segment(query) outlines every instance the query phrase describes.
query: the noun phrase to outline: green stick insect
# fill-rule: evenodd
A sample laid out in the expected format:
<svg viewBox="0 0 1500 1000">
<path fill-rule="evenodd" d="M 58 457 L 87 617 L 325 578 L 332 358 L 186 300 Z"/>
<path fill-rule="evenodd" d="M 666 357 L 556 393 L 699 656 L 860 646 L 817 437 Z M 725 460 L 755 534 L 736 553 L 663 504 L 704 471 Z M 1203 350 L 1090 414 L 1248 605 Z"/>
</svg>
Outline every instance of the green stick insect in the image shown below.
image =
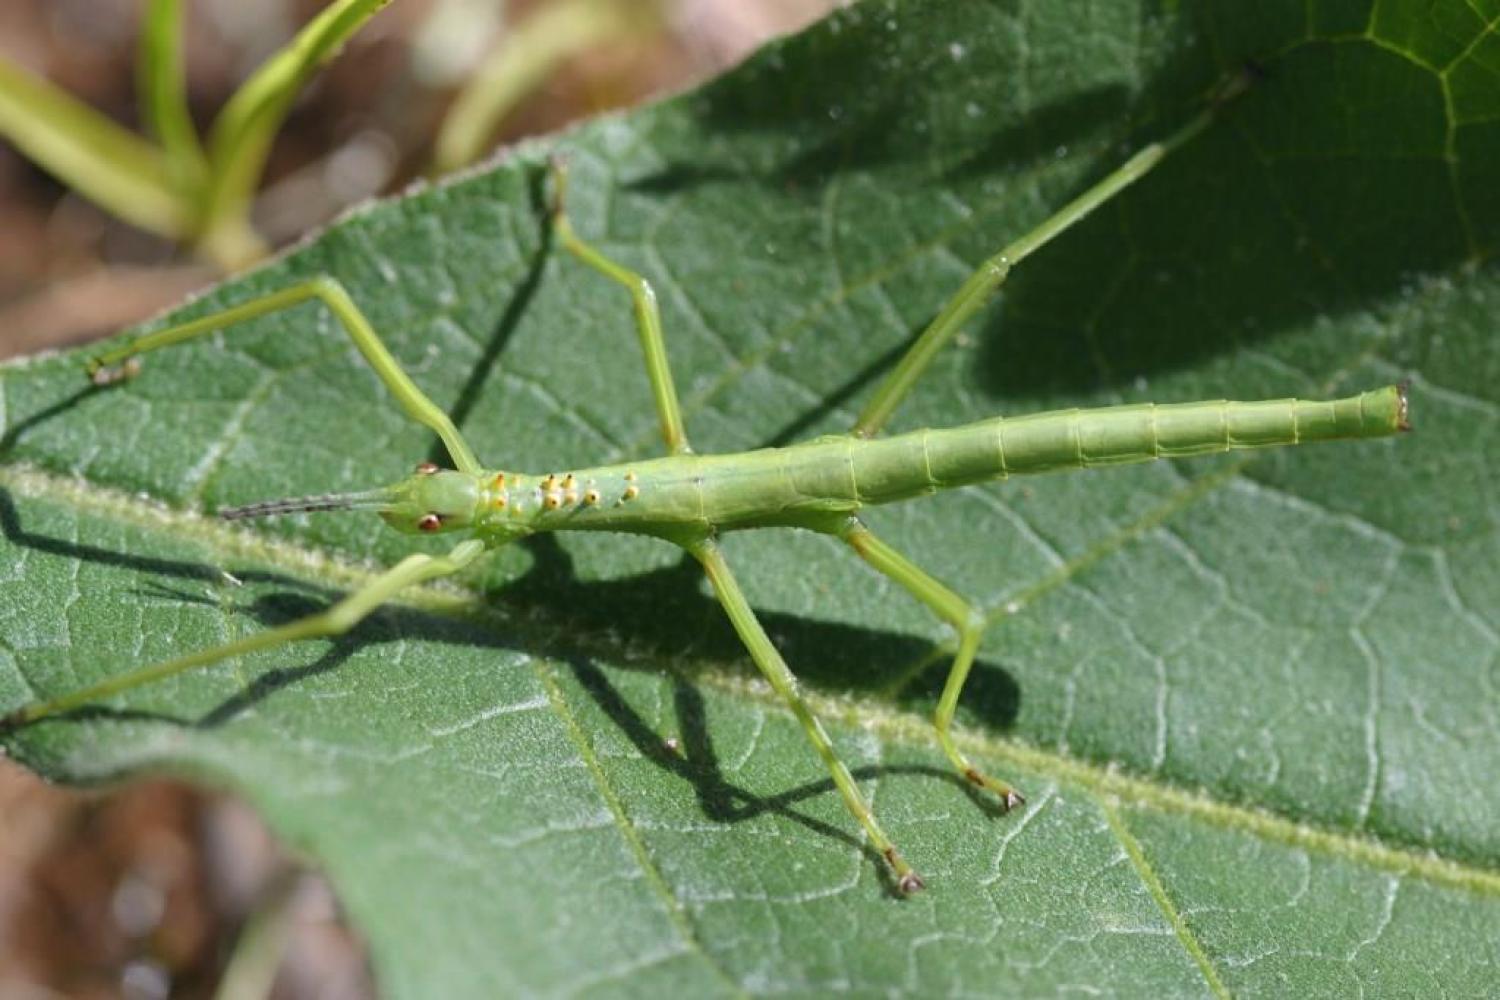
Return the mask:
<svg viewBox="0 0 1500 1000">
<path fill-rule="evenodd" d="M 398 483 L 369 491 L 269 501 L 218 511 L 229 520 L 306 511 L 373 510 L 398 532 L 462 535 L 446 556 L 411 555 L 322 612 L 218 646 L 143 667 L 10 713 L 3 724 L 25 725 L 175 674 L 296 640 L 341 635 L 405 587 L 456 573 L 488 551 L 541 531 L 611 531 L 653 536 L 681 546 L 701 563 L 723 608 L 756 665 L 798 720 L 872 848 L 885 859 L 902 894 L 923 889 L 923 882 L 886 835 L 747 600 L 719 546 L 719 535 L 744 528 L 797 527 L 834 536 L 956 629 L 960 640 L 933 720 L 938 740 L 957 773 L 1013 810 L 1025 802 L 1017 789 L 978 770 L 953 742 L 951 722 L 986 623 L 978 609 L 867 529 L 859 509 L 1007 476 L 1331 439 L 1380 437 L 1407 429 L 1405 390 L 1394 385 L 1333 401 L 1282 400 L 1128 405 L 1054 412 L 876 437 L 938 352 L 1003 282 L 1011 268 L 1149 171 L 1164 156 L 1206 128 L 1238 83 L 1229 87 L 1191 122 L 1160 142 L 1149 145 L 1029 233 L 988 259 L 966 280 L 877 389 L 848 435 L 738 454 L 697 455 L 689 447 L 652 288 L 646 279 L 612 261 L 576 235 L 563 209 L 566 174 L 554 163 L 551 220 L 558 242 L 582 262 L 629 291 L 667 457 L 535 474 L 485 468 L 453 422 L 403 371 L 343 287 L 331 277 L 317 278 L 209 316 L 139 337 L 92 360 L 92 381 L 105 386 L 137 375 L 140 355 L 309 300 L 319 300 L 339 319 L 361 353 L 408 416 L 437 433 L 456 467 L 448 471 L 426 462 Z"/>
</svg>

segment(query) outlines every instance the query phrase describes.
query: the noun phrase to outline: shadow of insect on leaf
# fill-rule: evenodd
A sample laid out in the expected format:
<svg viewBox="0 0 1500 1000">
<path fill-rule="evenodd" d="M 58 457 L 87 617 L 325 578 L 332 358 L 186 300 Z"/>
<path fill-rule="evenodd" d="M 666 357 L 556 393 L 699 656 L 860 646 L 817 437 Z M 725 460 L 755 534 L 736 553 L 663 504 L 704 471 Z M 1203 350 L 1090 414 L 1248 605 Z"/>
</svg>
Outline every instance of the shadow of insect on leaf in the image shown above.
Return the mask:
<svg viewBox="0 0 1500 1000">
<path fill-rule="evenodd" d="M 11 544 L 49 555 L 127 569 L 139 573 L 212 582 L 222 578 L 221 572 L 204 564 L 135 554 L 114 549 L 28 532 L 22 524 L 18 510 L 10 491 L 0 485 L 0 531 Z"/>
<path fill-rule="evenodd" d="M 705 592 L 702 571 L 697 562 L 686 555 L 667 567 L 614 580 L 579 581 L 567 552 L 552 535 L 539 535 L 523 541 L 535 560 L 527 574 L 502 586 L 493 596 L 501 604 L 560 620 L 567 635 L 619 636 L 614 644 L 592 649 L 580 644 L 590 655 L 618 658 L 620 644 L 633 654 L 623 664 L 639 658 L 656 670 L 659 663 L 707 664 L 709 669 L 729 668 L 750 678 L 759 676 L 718 604 Z M 926 714 L 935 703 L 950 657 L 931 658 L 932 644 L 926 640 L 875 629 L 817 620 L 814 607 L 805 615 L 761 610 L 756 612 L 801 681 L 821 688 L 888 698 L 894 682 L 900 707 Z M 964 706 L 987 727 L 1004 730 L 1013 724 L 1019 710 L 1020 690 L 1013 677 L 996 663 L 979 658 L 965 688 Z M 914 663 L 932 660 L 919 677 L 905 676 Z"/>
<path fill-rule="evenodd" d="M 479 357 L 475 362 L 449 413 L 454 425 L 462 428 L 484 390 L 485 384 L 499 356 L 504 350 L 521 319 L 526 313 L 540 285 L 548 260 L 552 257 L 553 227 L 544 222 L 539 226 L 540 238 L 523 278 L 514 288 Z M 545 220 L 549 217 L 546 206 L 547 170 L 538 168 L 528 177 L 527 188 L 535 219 Z M 446 467 L 451 459 L 442 442 L 435 440 L 427 456 L 427 461 Z"/>
<path fill-rule="evenodd" d="M 157 710 L 87 705 L 61 714 L 73 720 L 143 721 L 203 729 L 219 728 L 280 691 L 334 670 L 365 648 L 408 638 L 445 644 L 524 651 L 569 664 L 581 687 L 648 760 L 691 785 L 708 819 L 732 824 L 771 811 L 844 843 L 859 844 L 849 833 L 791 810 L 794 803 L 835 792 L 831 780 L 815 781 L 771 797 L 758 797 L 725 780 L 707 730 L 702 695 L 672 662 L 700 660 L 740 665 L 744 657 L 718 606 L 701 592 L 698 565 L 688 559 L 659 571 L 601 583 L 579 582 L 568 557 L 550 535 L 530 541 L 537 559 L 532 571 L 494 595 L 500 604 L 546 614 L 540 635 L 503 633 L 489 625 L 388 605 L 349 632 L 321 646 L 290 647 L 284 665 L 259 673 L 243 688 L 193 720 Z M 225 571 L 203 563 L 134 554 L 27 531 L 10 491 L 0 487 L 0 529 L 8 543 L 55 557 L 119 567 L 143 576 L 135 596 L 142 600 L 202 605 L 252 619 L 266 629 L 322 610 L 343 593 L 270 571 L 235 569 L 234 578 L 248 589 L 272 588 L 235 605 L 224 603 Z M 807 668 L 802 672 L 827 686 L 879 688 L 890 670 L 915 661 L 928 646 L 919 640 L 769 612 L 764 618 Z M 680 749 L 675 751 L 623 700 L 596 659 L 618 660 L 622 645 L 649 662 L 654 671 L 664 662 L 672 676 Z M 999 709 L 987 718 L 992 725 L 1009 725 L 1019 704 L 1016 684 L 1000 670 L 981 666 L 976 701 Z M 987 811 L 994 805 L 946 767 L 886 766 L 853 769 L 860 780 L 907 774 L 941 778 L 960 787 Z M 191 581 L 194 586 L 173 586 L 168 580 Z"/>
<path fill-rule="evenodd" d="M 191 723 L 197 729 L 211 729 L 222 725 L 281 690 L 332 671 L 363 649 L 408 638 L 458 645 L 514 648 L 514 644 L 497 642 L 493 632 L 418 611 L 388 605 L 343 635 L 324 641 L 328 646 L 316 659 L 293 666 L 278 666 L 255 675 L 244 688 Z M 274 585 L 285 589 L 259 595 L 243 605 L 229 607 L 205 593 L 196 594 L 155 582 L 142 597 L 221 608 L 230 614 L 253 619 L 262 628 L 272 628 L 325 609 L 343 595 L 338 591 L 310 586 L 296 580 L 273 573 L 249 572 L 235 577 L 242 584 Z M 289 645 L 285 659 L 292 660 L 317 648 L 319 644 Z M 161 718 L 181 724 L 185 720 Z"/>
<path fill-rule="evenodd" d="M 279 589 L 260 595 L 241 607 L 227 606 L 212 594 L 227 582 L 225 571 L 203 563 L 142 555 L 35 533 L 25 529 L 11 491 L 0 486 L 0 532 L 8 543 L 50 556 L 130 570 L 151 581 L 137 590 L 140 598 L 205 605 L 253 618 L 261 627 L 272 627 L 320 610 L 343 595 L 338 590 L 313 586 L 280 573 L 240 570 L 233 575 L 239 583 Z M 258 676 L 248 687 L 194 722 L 162 713 L 88 706 L 61 714 L 73 719 L 144 719 L 209 728 L 222 724 L 267 696 L 298 681 L 330 671 L 362 647 L 411 635 L 448 643 L 518 648 L 493 631 L 455 620 L 398 607 L 387 607 L 338 639 L 315 662 L 298 667 L 274 669 Z M 199 582 L 205 586 L 197 591 L 167 585 L 162 578 Z"/>
<path fill-rule="evenodd" d="M 8 455 L 18 440 L 31 428 L 54 419 L 71 410 L 85 399 L 100 392 L 102 387 L 95 385 L 87 385 L 68 396 L 37 412 L 7 427 L 0 437 L 0 459 Z"/>
<path fill-rule="evenodd" d="M 809 782 L 770 796 L 758 796 L 727 780 L 714 749 L 702 697 L 696 686 L 680 676 L 673 676 L 673 708 L 681 736 L 671 745 L 620 695 L 604 671 L 588 658 L 571 657 L 566 661 L 579 685 L 622 732 L 645 759 L 690 784 L 708 820 L 730 825 L 770 813 L 796 823 L 812 832 L 861 851 L 877 869 L 893 896 L 902 895 L 872 846 L 846 830 L 795 810 L 796 803 L 837 793 L 831 778 Z M 994 818 L 1005 814 L 1005 808 L 947 767 L 886 764 L 851 768 L 850 773 L 859 781 L 886 780 L 896 775 L 941 780 L 958 787 L 986 813 Z"/>
</svg>

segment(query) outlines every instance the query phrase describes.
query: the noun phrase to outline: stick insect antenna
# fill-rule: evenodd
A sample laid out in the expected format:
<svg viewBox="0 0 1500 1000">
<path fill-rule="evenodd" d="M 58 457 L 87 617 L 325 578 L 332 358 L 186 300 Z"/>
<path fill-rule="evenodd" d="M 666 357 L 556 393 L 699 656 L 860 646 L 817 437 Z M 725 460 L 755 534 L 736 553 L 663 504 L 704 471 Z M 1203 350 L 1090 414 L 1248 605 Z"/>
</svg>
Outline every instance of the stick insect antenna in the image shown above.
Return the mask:
<svg viewBox="0 0 1500 1000">
<path fill-rule="evenodd" d="M 221 508 L 217 513 L 220 518 L 231 521 L 301 512 L 344 511 L 353 510 L 380 509 L 388 505 L 391 499 L 388 489 L 378 489 L 366 491 L 337 494 L 323 494 L 263 501 L 236 507 Z"/>
</svg>

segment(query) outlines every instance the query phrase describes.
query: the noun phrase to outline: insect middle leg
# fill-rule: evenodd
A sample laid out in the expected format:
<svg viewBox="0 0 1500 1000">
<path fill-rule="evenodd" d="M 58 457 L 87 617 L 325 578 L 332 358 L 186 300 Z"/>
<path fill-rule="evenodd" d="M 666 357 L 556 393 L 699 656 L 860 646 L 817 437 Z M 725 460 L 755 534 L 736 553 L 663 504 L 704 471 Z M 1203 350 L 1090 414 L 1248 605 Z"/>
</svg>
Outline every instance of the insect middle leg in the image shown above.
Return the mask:
<svg viewBox="0 0 1500 1000">
<path fill-rule="evenodd" d="M 1024 797 L 1009 784 L 987 776 L 977 769 L 955 744 L 950 729 L 957 703 L 987 624 L 978 609 L 878 538 L 858 520 L 851 518 L 839 535 L 867 563 L 903 587 L 958 630 L 959 644 L 934 717 L 939 741 L 946 755 L 962 776 L 975 786 L 989 790 L 1002 800 L 1008 810 L 1024 803 Z"/>
<path fill-rule="evenodd" d="M 343 286 L 335 278 L 321 276 L 197 319 L 146 334 L 91 359 L 88 369 L 91 380 L 97 385 L 108 385 L 135 376 L 140 355 L 318 298 L 334 313 L 361 353 L 404 411 L 413 419 L 434 431 L 444 444 L 459 471 L 478 472 L 481 464 L 448 415 L 420 390 L 400 366 Z"/>
<path fill-rule="evenodd" d="M 880 826 L 846 766 L 837 755 L 825 730 L 800 695 L 796 680 L 750 607 L 716 543 L 710 539 L 689 547 L 689 551 L 701 562 L 728 617 L 759 669 L 791 709 L 828 770 L 849 811 L 865 829 L 872 847 L 885 858 L 893 870 L 900 892 L 909 894 L 924 888 L 924 882 L 902 857 Z"/>
<path fill-rule="evenodd" d="M 669 367 L 659 311 L 654 291 L 649 281 L 639 274 L 611 260 L 597 249 L 577 236 L 565 212 L 567 181 L 566 165 L 559 159 L 553 159 L 551 167 L 553 189 L 552 206 L 552 225 L 560 243 L 585 264 L 625 287 L 632 297 L 636 324 L 664 440 L 669 453 L 680 454 L 690 452 L 675 384 Z"/>
<path fill-rule="evenodd" d="M 471 539 L 460 543 L 445 556 L 411 555 L 364 586 L 321 612 L 223 644 L 133 670 L 51 699 L 33 703 L 0 718 L 0 727 L 25 725 L 167 677 L 260 650 L 304 639 L 342 635 L 405 587 L 456 572 L 485 551 L 485 543 Z"/>
</svg>

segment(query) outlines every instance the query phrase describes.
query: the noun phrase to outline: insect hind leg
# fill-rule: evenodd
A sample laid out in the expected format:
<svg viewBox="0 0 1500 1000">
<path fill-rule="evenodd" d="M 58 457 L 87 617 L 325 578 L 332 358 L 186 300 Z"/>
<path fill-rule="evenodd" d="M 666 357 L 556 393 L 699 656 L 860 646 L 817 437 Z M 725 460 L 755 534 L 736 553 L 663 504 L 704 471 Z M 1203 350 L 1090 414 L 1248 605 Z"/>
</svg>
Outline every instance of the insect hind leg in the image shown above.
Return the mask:
<svg viewBox="0 0 1500 1000">
<path fill-rule="evenodd" d="M 951 725 L 959 697 L 974 659 L 986 625 L 985 619 L 975 607 L 878 538 L 856 519 L 851 519 L 840 535 L 860 557 L 881 573 L 899 584 L 958 630 L 959 644 L 934 717 L 939 742 L 946 756 L 966 781 L 995 795 L 1009 810 L 1022 805 L 1025 799 L 1013 786 L 982 773 L 956 745 L 951 734 Z"/>
<path fill-rule="evenodd" d="M 849 811 L 866 831 L 871 847 L 885 859 L 894 874 L 899 892 L 908 895 L 924 888 L 923 880 L 902 857 L 881 827 L 846 766 L 838 756 L 821 724 L 798 692 L 796 680 L 750 607 L 716 543 L 710 539 L 688 547 L 690 551 L 703 565 L 718 598 L 736 631 L 762 673 L 796 716 L 817 753 L 824 762 Z"/>
<path fill-rule="evenodd" d="M 879 431 L 935 358 L 979 308 L 1001 287 L 1014 265 L 1055 239 L 1152 170 L 1167 154 L 1187 143 L 1211 124 L 1222 107 L 1245 90 L 1254 78 L 1248 69 L 1224 79 L 1209 96 L 1207 107 L 1165 139 L 1144 146 L 1114 171 L 1070 201 L 1046 220 L 981 263 L 938 312 L 875 392 L 858 417 L 852 433 L 867 438 Z"/>
</svg>

